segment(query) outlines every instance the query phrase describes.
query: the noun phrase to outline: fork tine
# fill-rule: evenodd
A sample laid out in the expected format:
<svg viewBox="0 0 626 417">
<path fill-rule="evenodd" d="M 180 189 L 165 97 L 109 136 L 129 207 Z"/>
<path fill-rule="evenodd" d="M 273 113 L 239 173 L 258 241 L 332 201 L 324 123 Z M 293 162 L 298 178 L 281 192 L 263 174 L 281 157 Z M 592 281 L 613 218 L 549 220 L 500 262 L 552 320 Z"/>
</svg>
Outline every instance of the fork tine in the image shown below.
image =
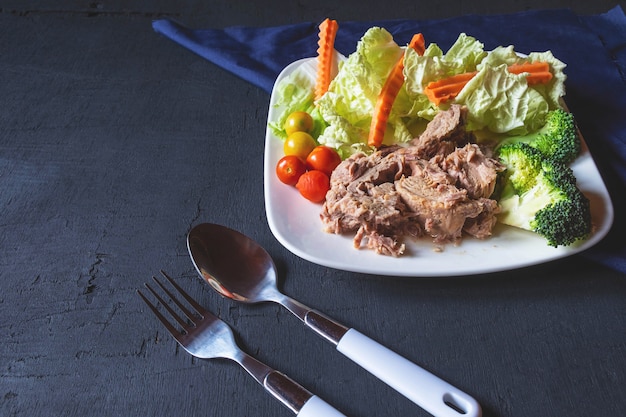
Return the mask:
<svg viewBox="0 0 626 417">
<path fill-rule="evenodd" d="M 160 270 L 161 273 L 172 285 L 185 299 L 195 310 L 203 316 L 205 315 L 206 311 L 201 305 L 186 292 L 163 270 Z M 179 305 L 180 308 L 180 304 Z"/>
<path fill-rule="evenodd" d="M 173 308 L 155 291 L 147 283 L 144 284 L 163 306 L 167 311 L 183 328 L 183 329 L 187 330 L 188 324 L 179 314 L 175 312 Z M 183 310 L 183 314 L 188 317 L 192 321 L 194 326 L 197 324 L 193 320 L 193 315 L 190 315 L 189 311 L 182 306 L 181 306 L 179 301 L 166 289 L 157 278 L 153 276 L 152 278 L 170 298 L 175 303 Z"/>
<path fill-rule="evenodd" d="M 182 312 L 189 320 L 194 327 L 196 326 L 198 321 L 199 317 L 192 312 L 176 298 L 172 292 L 167 288 L 165 286 L 160 280 L 153 276 L 152 278 L 156 283 L 168 296 L 178 307 Z M 186 330 L 188 326 L 180 316 L 177 320 Z M 166 309 L 172 314 L 176 314 L 173 310 L 169 305 L 165 305 Z M 200 319 L 203 317 L 201 315 Z"/>
<path fill-rule="evenodd" d="M 170 333 L 177 339 L 181 332 L 173 326 L 162 314 L 147 298 L 141 291 L 137 290 L 137 292 L 139 295 L 149 307 Z M 150 288 L 148 287 L 153 294 L 155 292 Z M 156 296 L 159 298 L 161 297 Z"/>
</svg>

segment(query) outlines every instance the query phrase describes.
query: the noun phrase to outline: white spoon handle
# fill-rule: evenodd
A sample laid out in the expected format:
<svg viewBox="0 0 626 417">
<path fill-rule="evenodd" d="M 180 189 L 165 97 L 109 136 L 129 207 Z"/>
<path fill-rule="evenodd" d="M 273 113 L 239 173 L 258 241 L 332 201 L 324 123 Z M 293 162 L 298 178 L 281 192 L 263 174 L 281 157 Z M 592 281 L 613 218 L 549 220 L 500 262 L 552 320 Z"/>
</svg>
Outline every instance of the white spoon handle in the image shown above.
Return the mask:
<svg viewBox="0 0 626 417">
<path fill-rule="evenodd" d="M 349 329 L 340 340 L 336 349 L 434 416 L 439 417 L 480 417 L 482 414 L 480 406 L 475 399 L 434 375 L 364 335 L 354 329 Z"/>
</svg>

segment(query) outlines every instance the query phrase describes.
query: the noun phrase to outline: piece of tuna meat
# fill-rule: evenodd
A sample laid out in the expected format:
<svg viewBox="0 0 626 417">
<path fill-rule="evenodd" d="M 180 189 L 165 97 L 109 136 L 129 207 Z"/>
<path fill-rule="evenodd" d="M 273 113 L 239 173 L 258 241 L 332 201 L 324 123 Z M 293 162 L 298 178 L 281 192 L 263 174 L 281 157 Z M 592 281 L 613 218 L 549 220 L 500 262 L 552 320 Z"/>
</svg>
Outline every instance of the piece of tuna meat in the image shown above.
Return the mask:
<svg viewBox="0 0 626 417">
<path fill-rule="evenodd" d="M 455 242 L 461 238 L 464 225 L 467 219 L 477 217 L 483 210 L 483 205 L 478 201 L 470 199 L 466 190 L 458 188 L 450 182 L 437 182 L 435 178 L 443 178 L 442 176 L 432 177 L 429 173 L 438 169 L 437 165 L 430 163 L 433 167 L 422 170 L 421 174 L 401 178 L 395 182 L 395 189 L 409 209 L 417 215 L 420 224 L 424 225 L 425 232 L 431 236 L 435 243 Z"/>
<path fill-rule="evenodd" d="M 445 157 L 440 155 L 434 157 L 434 161 L 449 175 L 455 180 L 455 184 L 460 188 L 466 189 L 470 198 L 476 199 L 483 198 L 488 198 L 493 194 L 496 184 L 497 174 L 505 169 L 501 163 L 494 159 L 490 158 L 485 155 L 477 144 L 471 143 L 456 149 Z"/>
<path fill-rule="evenodd" d="M 466 107 L 454 104 L 448 110 L 439 112 L 427 125 L 425 131 L 420 135 L 409 143 L 409 150 L 421 159 L 429 159 L 437 155 L 447 155 L 456 148 L 474 140 L 474 135 L 466 130 L 466 123 L 468 112 Z"/>
</svg>

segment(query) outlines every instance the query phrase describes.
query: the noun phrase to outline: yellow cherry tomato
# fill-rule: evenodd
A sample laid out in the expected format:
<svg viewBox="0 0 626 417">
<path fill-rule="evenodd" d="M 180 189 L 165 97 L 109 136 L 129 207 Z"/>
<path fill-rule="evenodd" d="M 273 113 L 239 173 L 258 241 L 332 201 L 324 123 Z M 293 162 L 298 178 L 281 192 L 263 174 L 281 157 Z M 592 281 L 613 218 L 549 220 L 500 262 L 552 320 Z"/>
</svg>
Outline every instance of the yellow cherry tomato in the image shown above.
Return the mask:
<svg viewBox="0 0 626 417">
<path fill-rule="evenodd" d="M 284 143 L 283 149 L 285 155 L 294 155 L 305 161 L 310 152 L 318 145 L 311 135 L 305 132 L 300 131 L 296 131 L 287 137 Z"/>
<path fill-rule="evenodd" d="M 304 132 L 311 133 L 313 129 L 314 123 L 313 119 L 309 113 L 302 111 L 297 111 L 290 114 L 285 121 L 284 128 L 287 134 L 290 135 L 295 132 L 299 131 Z"/>
</svg>

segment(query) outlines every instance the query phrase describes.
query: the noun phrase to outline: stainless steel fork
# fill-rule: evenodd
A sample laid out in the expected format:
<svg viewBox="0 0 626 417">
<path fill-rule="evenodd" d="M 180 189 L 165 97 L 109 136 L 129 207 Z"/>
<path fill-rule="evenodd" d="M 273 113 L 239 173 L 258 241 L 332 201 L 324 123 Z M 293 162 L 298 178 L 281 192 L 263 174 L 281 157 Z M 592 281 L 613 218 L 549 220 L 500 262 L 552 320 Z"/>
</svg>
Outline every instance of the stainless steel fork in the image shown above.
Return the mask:
<svg viewBox="0 0 626 417">
<path fill-rule="evenodd" d="M 159 271 L 196 312 L 190 311 L 160 280 L 153 276 L 154 281 L 178 308 L 189 321 L 185 320 L 153 288 L 146 283 L 146 287 L 179 325 L 181 329 L 173 325 L 160 311 L 141 291 L 137 292 L 176 340 L 187 352 L 196 357 L 204 359 L 217 358 L 231 359 L 240 365 L 273 396 L 300 417 L 346 417 L 327 403 L 282 373 L 273 369 L 242 351 L 235 342 L 231 328 L 224 322 L 205 309 L 189 295 L 170 277 L 163 271 Z"/>
</svg>

